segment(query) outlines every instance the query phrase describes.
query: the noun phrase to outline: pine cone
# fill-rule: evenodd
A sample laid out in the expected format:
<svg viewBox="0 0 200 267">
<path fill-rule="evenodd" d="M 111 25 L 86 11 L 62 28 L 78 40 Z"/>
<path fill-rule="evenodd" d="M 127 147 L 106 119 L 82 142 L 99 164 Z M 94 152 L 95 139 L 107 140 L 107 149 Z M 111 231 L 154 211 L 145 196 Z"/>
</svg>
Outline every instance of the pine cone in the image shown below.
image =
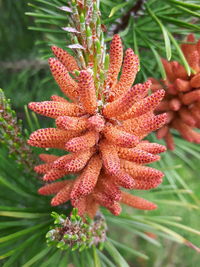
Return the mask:
<svg viewBox="0 0 200 267">
<path fill-rule="evenodd" d="M 167 78 L 165 81 L 159 81 L 152 78 L 152 90 L 156 92 L 161 90 L 159 88 L 165 88 L 166 93 L 164 98 L 160 104 L 156 109 L 157 113 L 166 112 L 167 114 L 167 125 L 164 126 L 157 131 L 157 135 L 158 139 L 164 138 L 168 148 L 173 151 L 175 145 L 174 144 L 173 137 L 169 130 L 173 128 L 177 130 L 183 138 L 190 142 L 200 144 L 200 134 L 194 128 L 200 128 L 200 39 L 197 43 L 193 34 L 189 34 L 186 41 L 192 43 L 185 43 L 180 46 L 186 58 L 188 63 L 193 70 L 193 72 L 189 77 L 184 67 L 176 61 L 169 62 L 162 58 L 162 62 L 166 72 Z"/>
<path fill-rule="evenodd" d="M 123 50 L 120 36 L 114 35 L 110 49 L 110 64 L 104 86 L 97 92 L 92 71 L 90 68 L 82 70 L 77 75 L 78 64 L 64 50 L 54 47 L 52 49 L 57 59 L 53 58 L 49 62 L 52 73 L 63 93 L 73 101 L 72 103 L 61 97 L 53 96 L 51 101 L 29 103 L 29 108 L 42 115 L 56 119 L 57 128 L 40 129 L 31 134 L 28 143 L 33 146 L 47 148 L 58 148 L 71 153 L 59 157 L 48 154 L 41 154 L 40 157 L 45 163 L 35 167 L 36 172 L 44 175 L 43 180 L 48 182 L 57 180 L 68 174 L 78 174 L 75 179 L 61 181 L 48 184 L 39 189 L 39 193 L 43 195 L 56 194 L 51 203 L 54 207 L 70 200 L 72 205 L 77 208 L 81 216 L 86 214 L 93 218 L 100 205 L 105 207 L 115 215 L 119 215 L 121 211 L 120 202 L 136 208 L 149 210 L 155 209 L 156 205 L 143 199 L 121 191 L 120 187 L 145 190 L 157 187 L 162 181 L 163 173 L 155 169 L 143 165 L 159 160 L 160 158 L 157 154 L 165 151 L 165 146 L 141 140 L 147 135 L 163 126 L 166 121 L 166 114 L 154 115 L 153 111 L 160 102 L 164 96 L 164 90 L 159 90 L 150 96 L 147 96 L 151 83 L 150 81 L 132 86 L 138 69 L 138 58 L 130 48 L 126 52 L 122 68 L 122 73 L 118 81 L 118 76 L 121 69 L 123 57 Z"/>
</svg>

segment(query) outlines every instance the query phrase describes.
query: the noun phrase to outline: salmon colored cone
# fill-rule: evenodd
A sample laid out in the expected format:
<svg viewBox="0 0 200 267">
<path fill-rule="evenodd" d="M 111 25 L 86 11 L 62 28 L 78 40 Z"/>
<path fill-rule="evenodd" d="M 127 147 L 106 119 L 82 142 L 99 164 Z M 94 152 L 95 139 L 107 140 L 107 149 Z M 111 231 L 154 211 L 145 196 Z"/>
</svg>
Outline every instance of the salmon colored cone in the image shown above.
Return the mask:
<svg viewBox="0 0 200 267">
<path fill-rule="evenodd" d="M 186 58 L 188 63 L 193 70 L 192 74 L 188 75 L 185 69 L 182 65 L 175 61 L 169 62 L 163 59 L 162 61 L 166 72 L 167 77 L 165 81 L 158 81 L 153 78 L 151 79 L 152 83 L 152 90 L 155 92 L 159 92 L 162 85 L 165 90 L 165 96 L 160 104 L 156 108 L 156 113 L 159 114 L 161 112 L 166 112 L 168 116 L 167 123 L 167 128 L 163 128 L 158 131 L 157 136 L 159 139 L 163 138 L 167 145 L 168 149 L 172 150 L 176 147 L 173 139 L 173 135 L 170 133 L 170 129 L 176 129 L 183 138 L 190 142 L 200 144 L 200 133 L 195 130 L 200 129 L 200 58 L 200 53 L 199 44 L 200 42 L 195 40 L 195 36 L 191 33 L 187 38 L 186 42 L 191 42 L 194 44 L 184 43 L 180 46 Z"/>
<path fill-rule="evenodd" d="M 165 94 L 164 90 L 160 89 L 151 95 L 147 94 L 151 84 L 150 79 L 142 84 L 132 85 L 138 71 L 139 59 L 130 48 L 125 52 L 124 61 L 122 43 L 119 35 L 115 35 L 110 45 L 110 62 L 103 81 L 100 85 L 98 81 L 99 74 L 97 67 L 96 74 L 91 64 L 81 69 L 74 58 L 62 49 L 53 46 L 52 50 L 57 59 L 49 59 L 50 67 L 55 80 L 67 98 L 53 95 L 49 101 L 30 103 L 29 108 L 41 115 L 55 119 L 55 128 L 40 129 L 31 134 L 28 143 L 33 146 L 45 148 L 57 148 L 62 150 L 62 155 L 58 156 L 50 154 L 40 154 L 40 158 L 44 163 L 35 167 L 36 172 L 43 175 L 43 181 L 49 182 L 38 190 L 39 194 L 46 195 L 55 194 L 50 205 L 57 206 L 70 201 L 72 206 L 78 208 L 80 216 L 89 215 L 92 219 L 101 205 L 115 215 L 119 215 L 121 211 L 120 202 L 139 209 L 150 210 L 156 208 L 154 204 L 142 199 L 123 192 L 122 188 L 140 190 L 147 190 L 157 187 L 162 181 L 163 173 L 153 168 L 144 165 L 161 159 L 159 155 L 167 149 L 161 145 L 141 140 L 151 132 L 163 127 L 168 118 L 167 114 L 154 115 L 153 111 L 158 107 Z M 182 117 L 186 113 L 180 109 Z M 191 120 L 188 114 L 186 120 Z M 182 124 L 177 126 L 182 129 Z M 192 102 L 193 96 L 189 96 Z"/>
</svg>

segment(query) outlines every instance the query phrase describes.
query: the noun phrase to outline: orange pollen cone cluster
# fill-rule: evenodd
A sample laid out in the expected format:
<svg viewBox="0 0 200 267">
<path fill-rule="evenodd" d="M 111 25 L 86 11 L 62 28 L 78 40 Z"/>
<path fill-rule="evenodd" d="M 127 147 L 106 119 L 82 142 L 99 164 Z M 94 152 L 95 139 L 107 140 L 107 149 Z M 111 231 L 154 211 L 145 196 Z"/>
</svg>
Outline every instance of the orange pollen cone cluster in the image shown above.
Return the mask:
<svg viewBox="0 0 200 267">
<path fill-rule="evenodd" d="M 159 81 L 153 78 L 151 79 L 152 83 L 152 90 L 156 92 L 160 91 L 160 88 L 165 88 L 166 93 L 164 98 L 160 104 L 156 107 L 157 114 L 163 112 L 167 112 L 167 125 L 164 126 L 157 131 L 157 135 L 158 139 L 164 139 L 169 149 L 173 150 L 175 146 L 172 134 L 170 133 L 170 129 L 173 128 L 177 130 L 183 138 L 190 142 L 193 142 L 199 144 L 200 142 L 200 134 L 195 129 L 200 129 L 200 40 L 196 42 L 194 35 L 190 34 L 187 38 L 187 43 L 182 44 L 181 47 L 187 61 L 193 71 L 191 75 L 189 76 L 186 71 L 185 68 L 176 61 L 169 62 L 163 58 L 162 62 L 167 76 L 166 80 Z"/>
<path fill-rule="evenodd" d="M 141 198 L 122 191 L 121 188 L 147 190 L 157 187 L 162 181 L 163 173 L 153 168 L 143 165 L 160 160 L 159 153 L 165 152 L 165 146 L 141 140 L 152 131 L 157 130 L 165 124 L 167 118 L 166 114 L 154 115 L 153 111 L 157 107 L 164 96 L 164 91 L 160 90 L 148 97 L 148 91 L 151 85 L 150 81 L 132 86 L 138 69 L 138 58 L 130 48 L 127 50 L 123 62 L 123 50 L 120 37 L 116 34 L 111 42 L 110 53 L 110 63 L 107 75 L 103 87 L 97 95 L 92 69 L 79 70 L 80 74 L 76 76 L 74 70 L 78 69 L 77 61 L 65 51 L 54 46 L 52 50 L 57 59 L 49 59 L 50 68 L 55 79 L 62 91 L 72 102 L 58 96 L 52 96 L 51 101 L 29 103 L 29 108 L 41 115 L 56 119 L 56 128 L 40 129 L 31 134 L 28 143 L 33 146 L 47 148 L 57 148 L 70 153 L 59 156 L 48 154 L 41 154 L 40 158 L 44 163 L 34 168 L 36 172 L 43 175 L 43 181 L 50 182 L 38 190 L 39 194 L 46 195 L 54 194 L 51 204 L 55 206 L 71 201 L 72 206 L 78 208 L 80 216 L 87 215 L 93 218 L 100 206 L 104 206 L 115 215 L 119 215 L 121 211 L 120 202 L 138 209 L 152 210 L 156 208 L 155 204 Z M 66 180 L 56 181 L 69 174 L 74 174 L 74 179 L 66 177 Z M 122 75 L 118 77 L 122 67 Z"/>
</svg>

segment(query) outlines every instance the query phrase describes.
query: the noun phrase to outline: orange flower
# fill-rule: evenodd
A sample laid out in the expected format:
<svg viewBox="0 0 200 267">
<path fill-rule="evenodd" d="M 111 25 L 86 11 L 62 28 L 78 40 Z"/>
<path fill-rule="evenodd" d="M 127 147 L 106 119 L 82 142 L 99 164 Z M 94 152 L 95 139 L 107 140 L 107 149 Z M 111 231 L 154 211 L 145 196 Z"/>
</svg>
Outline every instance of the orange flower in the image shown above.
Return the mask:
<svg viewBox="0 0 200 267">
<path fill-rule="evenodd" d="M 29 108 L 42 115 L 56 119 L 56 128 L 40 129 L 31 134 L 28 143 L 33 146 L 48 148 L 58 148 L 71 153 L 59 157 L 54 155 L 43 154 L 39 156 L 45 163 L 35 167 L 35 171 L 40 174 L 44 174 L 43 181 L 56 181 L 40 188 L 38 192 L 43 195 L 56 194 L 51 203 L 54 207 L 70 200 L 72 205 L 79 209 L 80 216 L 87 214 L 92 218 L 101 204 L 117 216 L 121 211 L 120 202 L 139 209 L 155 209 L 156 205 L 138 197 L 121 191 L 121 187 L 129 189 L 139 189 L 146 190 L 157 187 L 162 181 L 163 174 L 157 170 L 143 165 L 161 159 L 157 154 L 165 151 L 165 147 L 157 144 L 141 140 L 150 132 L 156 130 L 164 125 L 166 120 L 166 114 L 156 116 L 152 113 L 164 96 L 164 91 L 160 90 L 150 96 L 146 96 L 151 85 L 150 81 L 131 87 L 138 70 L 138 58 L 130 48 L 126 52 L 123 64 L 121 77 L 118 79 L 123 59 L 123 51 L 120 36 L 114 35 L 110 50 L 110 64 L 107 77 L 102 88 L 96 88 L 95 78 L 91 68 L 80 70 L 78 77 L 76 70 L 78 66 L 74 58 L 70 56 L 63 50 L 54 46 L 52 49 L 57 59 L 50 59 L 49 62 L 52 73 L 63 93 L 73 101 L 72 103 L 59 96 L 52 96 L 52 101 L 30 103 Z M 76 178 L 56 182 L 60 178 L 68 174 L 76 174 Z"/>
<path fill-rule="evenodd" d="M 190 142 L 200 143 L 200 133 L 196 132 L 194 128 L 200 128 L 200 58 L 200 39 L 197 43 L 193 34 L 189 34 L 187 38 L 187 43 L 182 44 L 181 48 L 190 66 L 193 70 L 193 72 L 189 77 L 184 67 L 176 61 L 169 62 L 164 59 L 162 61 L 166 72 L 167 78 L 165 81 L 158 81 L 152 78 L 152 90 L 158 92 L 159 92 L 161 87 L 164 87 L 166 92 L 165 97 L 156 110 L 158 114 L 161 112 L 167 112 L 167 125 L 164 126 L 157 131 L 157 135 L 158 139 L 164 138 L 168 148 L 172 150 L 174 149 L 174 143 L 172 134 L 170 133 L 170 129 L 174 128 L 178 131 L 183 138 Z"/>
</svg>

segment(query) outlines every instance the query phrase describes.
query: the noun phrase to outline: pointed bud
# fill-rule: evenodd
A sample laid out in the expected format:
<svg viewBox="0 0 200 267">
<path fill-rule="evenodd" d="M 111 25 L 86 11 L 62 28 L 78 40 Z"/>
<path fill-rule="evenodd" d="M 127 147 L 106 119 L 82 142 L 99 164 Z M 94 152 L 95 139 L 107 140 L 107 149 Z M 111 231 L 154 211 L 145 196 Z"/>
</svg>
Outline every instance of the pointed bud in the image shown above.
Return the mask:
<svg viewBox="0 0 200 267">
<path fill-rule="evenodd" d="M 62 156 L 58 158 L 58 159 L 53 162 L 52 167 L 54 169 L 64 169 L 65 165 L 73 158 L 73 155 L 72 154 L 69 154 Z"/>
<path fill-rule="evenodd" d="M 117 146 L 128 147 L 133 147 L 139 143 L 139 140 L 137 136 L 126 132 L 118 129 L 116 127 L 110 126 L 106 126 L 103 131 L 104 134 L 107 140 L 114 144 L 119 145 Z"/>
<path fill-rule="evenodd" d="M 175 86 L 178 91 L 181 92 L 186 92 L 191 90 L 191 86 L 189 81 L 178 78 L 177 78 L 175 82 Z"/>
<path fill-rule="evenodd" d="M 112 98 L 112 100 L 117 98 L 119 97 L 129 89 L 132 85 L 134 81 L 139 68 L 139 61 L 138 56 L 134 54 L 133 50 L 130 48 L 126 50 L 126 51 L 122 68 L 122 74 L 121 74 L 119 82 L 111 89 L 110 96 L 110 101 Z"/>
<path fill-rule="evenodd" d="M 58 59 L 66 68 L 69 72 L 73 72 L 76 68 L 77 71 L 79 68 L 76 61 L 74 57 L 69 54 L 64 50 L 56 46 L 52 46 L 51 48 L 54 54 Z"/>
<path fill-rule="evenodd" d="M 83 106 L 85 111 L 90 114 L 94 114 L 97 108 L 97 101 L 94 83 L 92 75 L 87 71 L 84 70 L 80 72 L 79 79 L 79 94 L 80 100 Z"/>
<path fill-rule="evenodd" d="M 136 102 L 129 110 L 129 111 L 122 115 L 120 118 L 124 120 L 131 118 L 138 117 L 146 113 L 154 110 L 159 104 L 163 98 L 165 94 L 165 90 L 157 90 L 156 92 L 149 96 L 145 98 L 140 101 Z"/>
<path fill-rule="evenodd" d="M 51 169 L 53 165 L 53 163 L 48 163 L 44 164 L 38 165 L 34 167 L 34 171 L 38 173 L 39 174 L 44 174 L 50 170 L 51 170 Z"/>
<path fill-rule="evenodd" d="M 105 168 L 109 173 L 114 175 L 116 172 L 116 171 L 120 170 L 120 161 L 117 152 L 116 148 L 108 143 L 104 142 L 101 142 L 100 145 L 100 152 L 101 150 L 103 164 Z"/>
<path fill-rule="evenodd" d="M 121 165 L 120 163 L 122 170 L 123 170 L 129 174 L 134 178 L 136 179 L 140 179 L 142 180 L 144 178 L 153 179 L 151 178 L 157 179 L 161 178 L 165 175 L 162 172 L 156 169 L 150 167 L 144 166 L 139 165 L 129 161 L 125 160 L 121 160 Z"/>
<path fill-rule="evenodd" d="M 150 87 L 151 83 L 150 81 L 145 82 L 147 83 L 142 84 L 138 84 L 131 88 L 126 92 L 125 92 L 123 96 L 112 102 L 107 104 L 103 109 L 103 115 L 109 118 L 118 116 L 129 110 L 134 103 L 143 95 L 145 91 L 145 94 Z"/>
<path fill-rule="evenodd" d="M 186 72 L 185 68 L 176 61 L 172 61 L 174 62 L 171 62 L 173 72 L 174 72 L 177 78 L 182 78 L 180 79 L 186 80 L 188 76 L 187 72 Z"/>
<path fill-rule="evenodd" d="M 87 118 L 81 117 L 77 117 L 63 116 L 59 116 L 56 120 L 56 124 L 58 128 L 67 130 L 72 131 L 80 131 L 86 130 L 87 122 Z"/>
<path fill-rule="evenodd" d="M 135 184 L 133 188 L 133 189 L 142 190 L 149 190 L 157 187 L 162 183 L 162 179 L 158 178 L 160 179 L 143 180 L 135 180 Z"/>
<path fill-rule="evenodd" d="M 77 82 L 74 80 L 72 78 L 69 74 L 66 68 L 60 61 L 54 58 L 50 58 L 49 61 L 50 68 L 55 80 L 64 94 L 70 98 L 70 99 L 75 100 L 77 99 L 78 93 L 77 95 L 78 86 Z"/>
<path fill-rule="evenodd" d="M 147 134 L 160 128 L 166 123 L 167 118 L 167 114 L 165 113 L 155 116 L 154 116 L 149 115 L 148 117 L 146 113 L 144 117 L 145 118 L 140 117 L 140 120 L 136 119 L 132 119 L 125 121 L 123 126 L 124 130 L 129 131 L 130 128 L 132 133 L 133 132 L 134 135 L 143 137 L 147 135 Z M 134 127 L 135 124 L 135 129 Z"/>
<path fill-rule="evenodd" d="M 77 137 L 73 138 L 70 140 L 65 144 L 65 148 L 67 151 L 74 152 L 86 150 L 94 146 L 96 143 L 98 139 L 98 137 L 97 133 L 92 131 L 89 131 L 84 134 L 84 135 Z"/>
<path fill-rule="evenodd" d="M 108 72 L 108 76 L 106 82 L 107 86 L 110 88 L 116 83 L 121 66 L 123 57 L 123 49 L 121 39 L 119 35 L 114 35 L 110 47 L 110 60 Z"/>
<path fill-rule="evenodd" d="M 192 102 L 200 101 L 200 90 L 196 90 L 191 92 L 190 92 L 183 95 L 182 98 L 181 98 L 184 105 L 188 105 L 194 103 Z"/>
<path fill-rule="evenodd" d="M 134 196 L 128 193 L 124 192 L 122 192 L 122 197 L 121 201 L 122 203 L 138 209 L 145 210 L 152 210 L 157 208 L 157 204 L 156 206 L 155 204 L 144 199 L 137 196 Z"/>
<path fill-rule="evenodd" d="M 160 158 L 160 156 L 154 155 L 150 153 L 144 151 L 137 148 L 127 148 L 117 147 L 119 157 L 123 159 L 124 159 L 135 162 L 135 163 L 142 164 L 150 163 L 156 161 L 158 161 Z"/>
<path fill-rule="evenodd" d="M 166 147 L 162 145 L 155 143 L 144 142 L 140 142 L 137 146 L 136 148 L 140 149 L 149 153 L 156 154 L 162 153 L 166 151 Z"/>
<path fill-rule="evenodd" d="M 57 182 L 45 185 L 38 190 L 38 193 L 41 195 L 48 195 L 55 194 L 57 193 L 69 183 L 72 181 L 60 181 L 62 182 Z"/>
<path fill-rule="evenodd" d="M 73 132 L 69 132 L 62 130 L 54 128 L 43 128 L 45 129 L 40 129 L 32 133 L 29 138 L 28 143 L 29 145 L 38 147 L 49 148 L 63 148 L 63 145 L 71 138 L 77 135 Z"/>
<path fill-rule="evenodd" d="M 90 160 L 87 166 L 81 175 L 80 179 L 80 183 L 74 188 L 73 186 L 71 194 L 71 198 L 79 198 L 87 195 L 91 193 L 93 190 L 96 184 L 101 170 L 102 164 L 102 162 L 99 156 L 98 155 L 94 155 Z"/>
<path fill-rule="evenodd" d="M 133 178 L 127 173 L 122 169 L 123 170 L 119 169 L 121 170 L 116 170 L 113 177 L 112 176 L 112 181 L 118 185 L 119 186 L 124 187 L 122 188 L 132 189 L 134 188 L 135 182 Z"/>
<path fill-rule="evenodd" d="M 195 88 L 199 88 L 200 86 L 200 73 L 196 74 L 192 79 L 191 78 L 190 85 Z"/>
<path fill-rule="evenodd" d="M 60 157 L 52 154 L 39 154 L 39 158 L 43 161 L 47 163 L 51 163 L 55 161 L 55 160 L 59 158 Z"/>
<path fill-rule="evenodd" d="M 162 62 L 162 63 L 164 67 L 167 77 L 167 78 L 170 82 L 174 82 L 175 78 L 175 74 L 174 74 L 171 62 L 166 61 L 168 60 L 162 59 L 161 58 Z"/>
<path fill-rule="evenodd" d="M 58 192 L 56 196 L 52 199 L 51 204 L 53 206 L 57 206 L 66 202 L 69 200 L 70 200 L 70 196 L 71 188 L 73 182 L 72 181 L 69 183 Z"/>
<path fill-rule="evenodd" d="M 76 104 L 64 102 L 46 101 L 42 102 L 33 102 L 29 103 L 28 107 L 35 112 L 41 115 L 46 116 L 52 118 L 57 118 L 60 116 L 79 116 L 82 114 L 84 114 L 80 107 Z"/>
<path fill-rule="evenodd" d="M 43 181 L 54 181 L 61 178 L 67 174 L 69 173 L 66 170 L 62 169 L 52 169 L 46 173 L 43 178 Z"/>
<path fill-rule="evenodd" d="M 64 167 L 66 171 L 71 172 L 76 172 L 74 173 L 81 171 L 85 166 L 92 155 L 92 151 L 90 150 L 85 150 L 87 151 L 83 151 L 75 153 L 74 152 L 72 159 L 67 162 Z"/>
</svg>

